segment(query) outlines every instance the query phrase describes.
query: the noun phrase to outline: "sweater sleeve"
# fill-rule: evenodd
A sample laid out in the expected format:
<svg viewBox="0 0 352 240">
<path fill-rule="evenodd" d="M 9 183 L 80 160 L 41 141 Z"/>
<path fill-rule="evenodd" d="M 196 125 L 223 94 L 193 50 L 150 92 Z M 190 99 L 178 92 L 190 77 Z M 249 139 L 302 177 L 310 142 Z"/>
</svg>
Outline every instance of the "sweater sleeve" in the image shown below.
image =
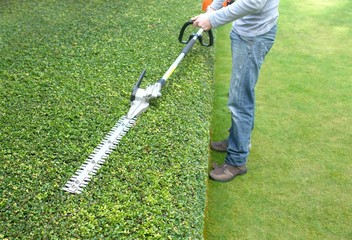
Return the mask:
<svg viewBox="0 0 352 240">
<path fill-rule="evenodd" d="M 255 13 L 263 9 L 263 8 L 268 0 L 237 0 L 232 4 L 217 11 L 210 13 L 209 16 L 210 22 L 213 28 L 215 28 L 236 20 L 244 16 Z M 213 4 L 218 4 L 219 1 L 214 1 Z M 214 5 L 214 9 L 216 5 Z"/>
<path fill-rule="evenodd" d="M 214 10 L 218 10 L 223 7 L 223 2 L 225 1 L 221 0 L 215 0 L 211 3 L 210 7 L 214 9 Z"/>
</svg>

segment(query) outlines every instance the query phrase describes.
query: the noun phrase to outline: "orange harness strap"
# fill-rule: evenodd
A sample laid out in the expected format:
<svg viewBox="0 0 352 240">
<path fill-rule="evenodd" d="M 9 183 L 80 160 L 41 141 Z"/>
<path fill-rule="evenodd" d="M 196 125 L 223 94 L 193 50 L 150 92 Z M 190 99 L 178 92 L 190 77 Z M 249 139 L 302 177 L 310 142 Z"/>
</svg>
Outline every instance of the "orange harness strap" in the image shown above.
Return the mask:
<svg viewBox="0 0 352 240">
<path fill-rule="evenodd" d="M 212 2 L 214 0 L 203 0 L 202 5 L 202 11 L 206 11 L 208 7 Z M 233 3 L 235 1 L 231 0 L 225 0 L 223 4 L 224 8 L 225 7 Z"/>
</svg>

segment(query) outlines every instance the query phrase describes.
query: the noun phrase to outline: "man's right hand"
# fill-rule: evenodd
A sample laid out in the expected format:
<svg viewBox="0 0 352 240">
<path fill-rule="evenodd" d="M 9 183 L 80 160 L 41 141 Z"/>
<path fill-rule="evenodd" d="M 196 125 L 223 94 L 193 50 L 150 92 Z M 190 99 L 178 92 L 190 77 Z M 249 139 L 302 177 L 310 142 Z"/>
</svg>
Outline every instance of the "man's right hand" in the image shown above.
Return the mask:
<svg viewBox="0 0 352 240">
<path fill-rule="evenodd" d="M 210 23 L 208 12 L 204 14 L 201 14 L 192 18 L 191 20 L 194 21 L 193 24 L 194 27 L 198 27 L 204 29 L 202 30 L 207 31 L 211 29 L 212 27 Z"/>
</svg>

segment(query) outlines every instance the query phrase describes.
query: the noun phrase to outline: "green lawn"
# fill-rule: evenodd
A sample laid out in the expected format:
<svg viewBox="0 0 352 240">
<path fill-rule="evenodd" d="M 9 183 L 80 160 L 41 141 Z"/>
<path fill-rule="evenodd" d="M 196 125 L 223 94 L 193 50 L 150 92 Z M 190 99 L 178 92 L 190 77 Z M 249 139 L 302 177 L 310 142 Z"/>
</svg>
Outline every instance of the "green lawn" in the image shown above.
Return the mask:
<svg viewBox="0 0 352 240">
<path fill-rule="evenodd" d="M 352 203 L 352 168 L 351 164 L 352 122 L 352 66 L 351 62 L 352 50 L 351 12 L 352 2 L 345 0 L 321 1 L 317 2 L 309 0 L 295 1 L 281 0 L 280 7 L 279 29 L 276 42 L 271 52 L 266 58 L 257 87 L 256 125 L 253 135 L 248 174 L 237 178 L 229 183 L 208 182 L 208 199 L 205 235 L 207 239 L 352 239 Z M 228 36 L 229 26 L 218 29 L 216 43 L 215 86 L 214 106 L 212 120 L 212 139 L 220 140 L 226 137 L 230 120 L 226 104 L 230 70 L 229 41 Z M 223 162 L 224 154 L 212 153 L 212 161 Z"/>
</svg>

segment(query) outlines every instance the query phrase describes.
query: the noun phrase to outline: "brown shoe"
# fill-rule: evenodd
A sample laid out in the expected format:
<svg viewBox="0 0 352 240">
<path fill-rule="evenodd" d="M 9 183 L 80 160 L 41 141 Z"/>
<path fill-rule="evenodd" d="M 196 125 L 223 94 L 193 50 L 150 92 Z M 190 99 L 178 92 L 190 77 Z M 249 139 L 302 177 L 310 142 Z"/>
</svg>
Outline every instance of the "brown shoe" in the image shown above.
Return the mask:
<svg viewBox="0 0 352 240">
<path fill-rule="evenodd" d="M 227 152 L 228 142 L 227 140 L 222 140 L 224 141 L 215 142 L 211 142 L 211 149 L 212 149 L 219 152 Z"/>
<path fill-rule="evenodd" d="M 214 181 L 226 182 L 231 180 L 237 176 L 240 175 L 247 173 L 247 169 L 246 166 L 236 167 L 237 166 L 232 166 L 226 163 L 224 163 L 224 164 L 220 166 L 214 165 L 214 170 L 211 171 L 209 175 L 211 179 L 216 180 Z"/>
</svg>

